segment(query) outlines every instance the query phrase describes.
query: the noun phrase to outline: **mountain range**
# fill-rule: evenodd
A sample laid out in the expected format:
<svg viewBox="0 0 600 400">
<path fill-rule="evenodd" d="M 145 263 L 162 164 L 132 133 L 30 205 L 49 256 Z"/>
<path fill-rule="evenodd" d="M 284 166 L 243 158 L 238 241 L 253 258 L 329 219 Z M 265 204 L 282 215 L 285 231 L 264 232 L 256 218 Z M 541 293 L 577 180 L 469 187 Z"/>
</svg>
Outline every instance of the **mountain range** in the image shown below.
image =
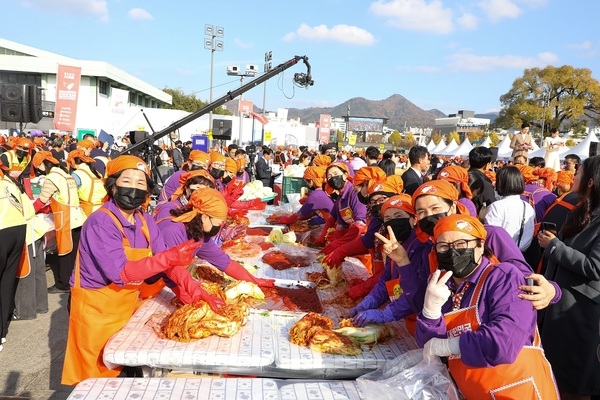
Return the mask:
<svg viewBox="0 0 600 400">
<path fill-rule="evenodd" d="M 327 114 L 334 118 L 348 116 L 357 117 L 385 118 L 389 121 L 384 125 L 391 129 L 403 130 L 405 126 L 409 127 L 434 128 L 436 118 L 448 117 L 445 113 L 437 109 L 425 110 L 417 106 L 401 95 L 396 93 L 386 99 L 380 100 L 370 100 L 360 97 L 350 99 L 334 107 L 313 107 L 301 109 L 297 108 L 288 108 L 288 119 L 300 119 L 301 123 L 307 124 L 319 121 L 321 114 Z M 226 103 L 226 109 L 237 115 L 237 99 Z M 490 114 L 476 114 L 477 118 L 488 118 L 493 120 L 497 117 L 496 113 Z M 261 113 L 261 109 L 255 106 L 255 111 Z"/>
</svg>

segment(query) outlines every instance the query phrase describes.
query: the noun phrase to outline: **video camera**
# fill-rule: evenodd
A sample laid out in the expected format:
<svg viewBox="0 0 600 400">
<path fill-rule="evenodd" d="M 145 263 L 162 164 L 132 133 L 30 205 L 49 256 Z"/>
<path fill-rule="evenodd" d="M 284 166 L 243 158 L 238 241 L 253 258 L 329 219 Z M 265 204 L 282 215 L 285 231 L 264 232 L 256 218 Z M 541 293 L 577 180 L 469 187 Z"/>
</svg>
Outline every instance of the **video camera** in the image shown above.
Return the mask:
<svg viewBox="0 0 600 400">
<path fill-rule="evenodd" d="M 255 144 L 250 144 L 245 147 L 245 149 L 247 156 L 251 159 L 256 156 L 257 152 L 257 149 Z"/>
</svg>

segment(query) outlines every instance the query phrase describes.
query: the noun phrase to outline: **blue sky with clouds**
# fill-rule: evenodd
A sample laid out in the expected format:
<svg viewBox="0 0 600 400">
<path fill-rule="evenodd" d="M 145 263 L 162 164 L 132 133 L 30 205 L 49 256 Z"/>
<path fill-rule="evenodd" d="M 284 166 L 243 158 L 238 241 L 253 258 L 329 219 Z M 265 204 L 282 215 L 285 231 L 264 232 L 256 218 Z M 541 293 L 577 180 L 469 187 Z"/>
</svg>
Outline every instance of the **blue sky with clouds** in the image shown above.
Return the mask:
<svg viewBox="0 0 600 400">
<path fill-rule="evenodd" d="M 600 36 L 597 32 L 600 1 L 534 0 L 326 0 L 282 1 L 130 0 L 0 0 L 3 22 L 0 26 L 0 37 L 27 45 L 74 58 L 105 61 L 158 87 L 179 88 L 205 101 L 209 99 L 210 75 L 210 51 L 204 48 L 204 25 L 209 24 L 224 27 L 224 51 L 214 54 L 213 99 L 240 86 L 240 79 L 226 75 L 227 65 L 257 64 L 262 72 L 265 51 L 272 50 L 274 66 L 298 55 L 309 56 L 315 85 L 307 90 L 292 85 L 293 73 L 305 71 L 303 66 L 295 66 L 267 82 L 266 109 L 271 110 L 281 107 L 335 106 L 353 97 L 381 100 L 397 93 L 424 109 L 436 108 L 446 113 L 467 109 L 480 113 L 500 110 L 499 97 L 508 91 L 516 78 L 522 75 L 525 68 L 567 65 L 590 69 L 597 79 L 600 72 Z M 244 97 L 262 108 L 263 85 L 244 93 Z"/>
</svg>

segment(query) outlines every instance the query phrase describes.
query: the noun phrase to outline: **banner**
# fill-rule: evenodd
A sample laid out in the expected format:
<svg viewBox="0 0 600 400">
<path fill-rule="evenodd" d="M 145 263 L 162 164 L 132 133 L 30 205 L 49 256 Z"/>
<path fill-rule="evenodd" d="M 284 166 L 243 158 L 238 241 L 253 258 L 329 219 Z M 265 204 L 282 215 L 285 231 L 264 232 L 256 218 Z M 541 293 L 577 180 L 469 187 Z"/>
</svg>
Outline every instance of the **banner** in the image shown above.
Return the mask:
<svg viewBox="0 0 600 400">
<path fill-rule="evenodd" d="M 252 101 L 244 100 L 239 100 L 239 109 L 240 113 L 251 114 L 249 113 L 253 111 L 253 103 Z"/>
<path fill-rule="evenodd" d="M 352 134 L 350 135 L 349 136 L 349 145 L 354 146 L 356 145 L 357 135 Z"/>
<path fill-rule="evenodd" d="M 319 127 L 319 142 L 322 144 L 326 144 L 328 143 L 330 138 L 331 116 L 324 114 L 320 114 Z"/>
<path fill-rule="evenodd" d="M 81 71 L 81 67 L 77 67 L 58 65 L 56 88 L 56 99 L 54 125 L 55 129 L 74 132 L 75 128 L 77 110 L 78 94 L 80 85 Z"/>
<path fill-rule="evenodd" d="M 264 134 L 264 138 L 263 143 L 269 145 L 272 140 L 272 132 L 270 131 L 265 131 Z"/>
<path fill-rule="evenodd" d="M 122 117 L 125 113 L 128 104 L 129 98 L 129 91 L 116 88 L 111 88 L 111 112 L 114 117 Z"/>
</svg>

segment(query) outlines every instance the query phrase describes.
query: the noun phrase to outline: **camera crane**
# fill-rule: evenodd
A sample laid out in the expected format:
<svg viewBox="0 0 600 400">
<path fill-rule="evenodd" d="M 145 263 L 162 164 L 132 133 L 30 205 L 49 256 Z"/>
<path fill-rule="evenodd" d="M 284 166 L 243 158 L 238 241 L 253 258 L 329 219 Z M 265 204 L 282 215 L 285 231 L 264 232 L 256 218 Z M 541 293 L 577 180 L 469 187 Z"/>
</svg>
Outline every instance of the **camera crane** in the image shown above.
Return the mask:
<svg viewBox="0 0 600 400">
<path fill-rule="evenodd" d="M 151 148 L 153 142 L 160 139 L 165 136 L 211 111 L 251 89 L 275 76 L 302 61 L 307 67 L 306 73 L 295 73 L 293 79 L 295 84 L 301 87 L 308 87 L 313 85 L 313 81 L 311 75 L 311 69 L 307 56 L 294 56 L 293 58 L 275 67 L 269 71 L 235 90 L 230 91 L 225 95 L 195 112 L 175 122 L 163 129 L 155 133 L 149 135 L 141 141 L 122 151 L 119 155 L 125 154 L 142 150 L 147 146 Z"/>
</svg>

